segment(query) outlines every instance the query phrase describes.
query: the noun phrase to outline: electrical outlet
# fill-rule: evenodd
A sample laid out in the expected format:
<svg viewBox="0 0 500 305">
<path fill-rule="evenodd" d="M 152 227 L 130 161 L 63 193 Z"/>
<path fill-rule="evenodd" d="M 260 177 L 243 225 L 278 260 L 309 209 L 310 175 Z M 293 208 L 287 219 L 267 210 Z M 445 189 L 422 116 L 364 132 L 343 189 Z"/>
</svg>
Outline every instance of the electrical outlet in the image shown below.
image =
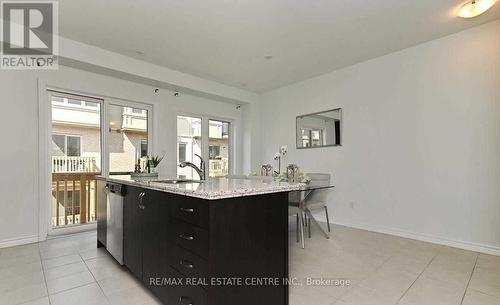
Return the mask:
<svg viewBox="0 0 500 305">
<path fill-rule="evenodd" d="M 356 208 L 355 207 L 355 202 L 351 201 L 350 203 L 349 201 L 349 207 L 352 209 Z"/>
</svg>

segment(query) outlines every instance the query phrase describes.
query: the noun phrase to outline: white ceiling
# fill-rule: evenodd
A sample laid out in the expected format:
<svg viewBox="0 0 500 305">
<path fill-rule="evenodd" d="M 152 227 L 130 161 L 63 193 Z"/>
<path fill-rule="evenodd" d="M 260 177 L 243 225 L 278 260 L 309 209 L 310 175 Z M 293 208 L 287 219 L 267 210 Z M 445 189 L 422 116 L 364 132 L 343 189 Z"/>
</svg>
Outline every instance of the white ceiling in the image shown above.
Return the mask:
<svg viewBox="0 0 500 305">
<path fill-rule="evenodd" d="M 500 3 L 480 17 L 470 20 L 456 18 L 454 14 L 463 0 L 224 0 L 90 0 L 82 1 L 59 0 L 60 30 L 62 36 L 197 76 L 257 92 L 263 92 L 386 54 L 500 18 Z M 269 54 L 273 59 L 266 59 Z"/>
</svg>

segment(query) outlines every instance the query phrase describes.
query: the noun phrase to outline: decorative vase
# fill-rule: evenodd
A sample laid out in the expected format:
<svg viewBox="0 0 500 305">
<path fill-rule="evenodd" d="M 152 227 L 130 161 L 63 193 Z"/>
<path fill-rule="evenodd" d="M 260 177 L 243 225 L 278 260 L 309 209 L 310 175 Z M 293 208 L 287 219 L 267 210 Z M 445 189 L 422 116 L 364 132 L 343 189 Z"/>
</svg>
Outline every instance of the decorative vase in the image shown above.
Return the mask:
<svg viewBox="0 0 500 305">
<path fill-rule="evenodd" d="M 272 169 L 273 171 L 272 165 L 268 164 L 263 164 L 261 168 L 261 176 L 272 176 L 272 171 L 273 173 Z"/>
<path fill-rule="evenodd" d="M 299 169 L 297 165 L 295 164 L 289 164 L 287 167 L 287 172 L 286 170 L 287 176 L 288 183 L 289 182 L 298 182 L 298 178 Z"/>
</svg>

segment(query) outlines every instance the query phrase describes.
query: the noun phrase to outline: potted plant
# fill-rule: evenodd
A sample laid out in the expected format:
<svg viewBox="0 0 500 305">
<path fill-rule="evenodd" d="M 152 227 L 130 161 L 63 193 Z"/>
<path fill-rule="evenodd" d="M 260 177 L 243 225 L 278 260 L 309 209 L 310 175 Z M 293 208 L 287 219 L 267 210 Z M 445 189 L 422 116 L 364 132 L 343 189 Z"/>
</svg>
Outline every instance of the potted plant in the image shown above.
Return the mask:
<svg viewBox="0 0 500 305">
<path fill-rule="evenodd" d="M 148 156 L 147 169 L 148 173 L 156 173 L 157 171 L 157 167 L 161 162 L 163 160 L 164 156 L 161 157 L 157 156 L 150 156 L 149 158 Z"/>
</svg>

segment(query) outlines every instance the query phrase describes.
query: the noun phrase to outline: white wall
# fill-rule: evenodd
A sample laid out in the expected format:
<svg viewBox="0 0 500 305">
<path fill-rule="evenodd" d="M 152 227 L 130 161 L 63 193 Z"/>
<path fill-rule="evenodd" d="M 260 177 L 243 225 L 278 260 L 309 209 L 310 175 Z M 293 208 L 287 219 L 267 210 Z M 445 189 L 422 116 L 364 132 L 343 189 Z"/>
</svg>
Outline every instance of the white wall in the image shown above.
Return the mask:
<svg viewBox="0 0 500 305">
<path fill-rule="evenodd" d="M 303 170 L 317 172 L 330 172 L 334 178 L 335 190 L 331 193 L 329 205 L 336 222 L 366 228 L 471 248 L 482 244 L 481 250 L 497 251 L 500 245 L 500 20 L 453 35 L 270 92 L 263 96 L 261 124 L 261 161 L 271 162 L 280 145 L 288 145 L 289 153 L 286 162 L 296 162 Z M 331 109 L 343 107 L 343 147 L 295 150 L 295 115 Z"/>
<path fill-rule="evenodd" d="M 31 71 L 10 71 L 0 70 L 0 105 L 1 109 L 0 134 L 3 143 L 0 155 L 2 174 L 0 178 L 0 247 L 39 240 L 39 235 L 43 235 L 43 225 L 39 229 L 38 166 L 38 84 L 105 97 L 110 97 L 152 104 L 154 108 L 153 123 L 154 134 L 153 145 L 156 154 L 166 154 L 166 159 L 161 165 L 161 171 L 170 175 L 176 175 L 176 116 L 178 112 L 209 115 L 233 119 L 236 137 L 235 150 L 237 157 L 234 162 L 235 172 L 242 172 L 242 161 L 240 157 L 242 149 L 242 112 L 234 105 L 183 94 L 174 98 L 173 92 L 163 89 L 157 94 L 153 93 L 155 88 L 118 79 L 70 68 L 61 67 L 56 71 L 35 72 Z"/>
</svg>

